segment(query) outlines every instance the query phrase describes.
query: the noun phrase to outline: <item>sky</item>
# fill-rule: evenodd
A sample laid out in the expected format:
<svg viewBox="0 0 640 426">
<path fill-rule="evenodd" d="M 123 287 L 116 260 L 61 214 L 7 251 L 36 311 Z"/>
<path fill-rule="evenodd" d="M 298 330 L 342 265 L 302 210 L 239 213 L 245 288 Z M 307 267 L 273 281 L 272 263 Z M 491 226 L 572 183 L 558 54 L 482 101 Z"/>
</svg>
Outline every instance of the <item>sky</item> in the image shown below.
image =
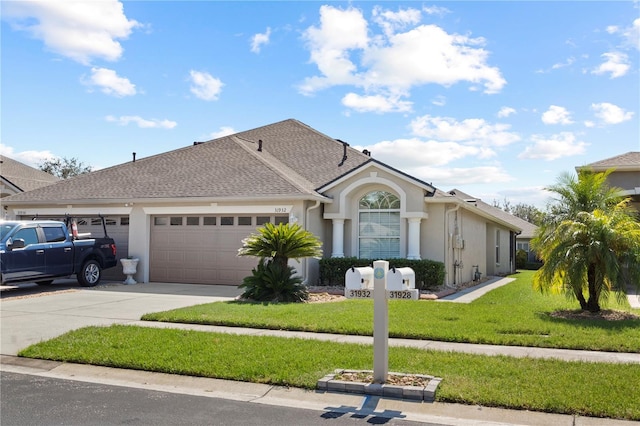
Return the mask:
<svg viewBox="0 0 640 426">
<path fill-rule="evenodd" d="M 131 161 L 133 151 L 138 159 L 292 118 L 361 150 L 368 149 L 375 159 L 446 191 L 456 188 L 490 203 L 527 204 L 544 210 L 551 194 L 543 189 L 556 183 L 562 173 L 575 173 L 575 167 L 640 149 L 640 5 L 639 1 L 397 1 L 389 2 L 289 1 L 1 1 L 0 153 L 34 167 L 54 158 L 76 159 L 95 170 Z"/>
</svg>

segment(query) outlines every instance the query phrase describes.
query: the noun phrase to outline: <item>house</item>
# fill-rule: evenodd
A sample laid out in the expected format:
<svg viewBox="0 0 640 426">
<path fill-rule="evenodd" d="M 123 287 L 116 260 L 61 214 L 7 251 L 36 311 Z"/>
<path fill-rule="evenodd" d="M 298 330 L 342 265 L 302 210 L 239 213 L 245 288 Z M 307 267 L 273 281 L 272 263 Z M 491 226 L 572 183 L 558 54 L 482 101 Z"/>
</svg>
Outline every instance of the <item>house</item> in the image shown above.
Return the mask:
<svg viewBox="0 0 640 426">
<path fill-rule="evenodd" d="M 515 251 L 524 250 L 527 254 L 527 262 L 537 262 L 535 253 L 530 246 L 530 241 L 532 240 L 537 229 L 537 226 L 525 220 L 511 214 L 501 209 L 488 204 L 480 199 L 477 199 L 457 189 L 448 192 L 459 197 L 472 204 L 489 215 L 500 218 L 504 221 L 509 223 L 520 229 L 515 238 Z"/>
<path fill-rule="evenodd" d="M 294 119 L 283 121 L 145 158 L 135 159 L 126 163 L 70 178 L 52 185 L 8 197 L 4 203 L 13 218 L 30 218 L 34 216 L 55 218 L 67 214 L 87 217 L 83 230 L 100 232 L 98 214 L 106 216 L 109 235 L 117 241 L 119 257 L 133 255 L 139 258 L 137 281 L 172 282 L 239 285 L 256 264 L 256 259 L 236 256 L 242 240 L 266 222 L 279 223 L 296 222 L 322 239 L 325 256 L 340 257 L 429 259 L 445 263 L 447 284 L 471 281 L 476 264 L 484 276 L 508 274 L 515 270 L 515 237 L 522 229 L 503 217 L 453 193 L 448 193 L 375 159 L 370 152 L 361 152 Z M 314 284 L 318 281 L 318 261 L 313 258 L 291 263 L 307 283 Z"/>
<path fill-rule="evenodd" d="M 622 195 L 626 196 L 631 198 L 631 204 L 636 210 L 640 212 L 640 152 L 627 152 L 627 153 L 598 161 L 584 166 L 576 167 L 576 171 L 587 170 L 591 170 L 595 172 L 602 172 L 612 169 L 614 170 L 607 178 L 609 185 L 615 187 L 622 189 Z"/>
<path fill-rule="evenodd" d="M 60 180 L 59 178 L 41 170 L 37 169 L 5 156 L 0 155 L 0 199 L 18 193 L 33 190 L 56 182 Z"/>
</svg>

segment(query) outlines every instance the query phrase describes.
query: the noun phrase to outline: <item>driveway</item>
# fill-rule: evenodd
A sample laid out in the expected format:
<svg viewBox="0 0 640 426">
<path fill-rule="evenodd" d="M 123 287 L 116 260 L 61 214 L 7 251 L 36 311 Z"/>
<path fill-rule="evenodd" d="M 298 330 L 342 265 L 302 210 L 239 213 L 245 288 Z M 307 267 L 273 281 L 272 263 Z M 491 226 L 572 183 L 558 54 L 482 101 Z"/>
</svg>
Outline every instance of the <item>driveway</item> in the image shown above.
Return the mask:
<svg viewBox="0 0 640 426">
<path fill-rule="evenodd" d="M 105 326 L 112 324 L 123 324 L 138 321 L 143 314 L 235 298 L 242 292 L 236 286 L 222 286 L 162 283 L 141 283 L 130 285 L 114 282 L 108 283 L 92 288 L 79 287 L 75 280 L 60 280 L 47 287 L 39 287 L 33 284 L 2 287 L 0 304 L 1 334 L 0 353 L 4 355 L 15 355 L 22 349 L 32 344 L 58 336 L 70 330 L 92 325 Z"/>
</svg>

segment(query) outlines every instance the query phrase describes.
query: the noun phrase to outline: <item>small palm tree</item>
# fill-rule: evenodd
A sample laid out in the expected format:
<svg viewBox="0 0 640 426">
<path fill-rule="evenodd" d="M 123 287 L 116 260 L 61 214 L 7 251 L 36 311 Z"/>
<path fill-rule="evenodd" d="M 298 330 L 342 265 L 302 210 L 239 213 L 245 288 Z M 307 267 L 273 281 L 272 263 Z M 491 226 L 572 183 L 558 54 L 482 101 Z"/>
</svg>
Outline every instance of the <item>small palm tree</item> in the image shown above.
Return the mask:
<svg viewBox="0 0 640 426">
<path fill-rule="evenodd" d="M 308 299 L 308 293 L 300 278 L 294 275 L 296 270 L 287 264 L 290 258 L 298 260 L 305 257 L 314 257 L 318 258 L 322 256 L 321 241 L 310 232 L 301 228 L 299 224 L 282 224 L 276 225 L 267 223 L 255 233 L 243 240 L 243 245 L 238 252 L 238 256 L 254 256 L 260 258 L 258 266 L 252 270 L 252 275 L 245 278 L 240 288 L 246 289 L 241 297 L 249 299 L 263 301 L 302 301 Z"/>
<path fill-rule="evenodd" d="M 640 225 L 629 205 L 630 200 L 619 197 L 619 189 L 607 187 L 605 180 L 610 172 L 598 173 L 582 171 L 577 180 L 567 175 L 562 176 L 559 184 L 548 189 L 560 195 L 560 201 L 550 209 L 531 244 L 544 263 L 534 276 L 534 285 L 539 291 L 554 290 L 565 292 L 578 300 L 582 309 L 594 312 L 600 311 L 600 303 L 612 290 L 620 297 L 624 297 L 625 288 L 630 282 L 640 286 Z"/>
<path fill-rule="evenodd" d="M 301 228 L 299 224 L 282 224 L 275 225 L 271 223 L 266 223 L 263 227 L 257 229 L 258 234 L 253 234 L 242 241 L 243 245 L 238 252 L 238 256 L 253 256 L 272 261 L 278 264 L 284 269 L 288 264 L 289 259 L 294 259 L 298 260 L 305 257 L 314 257 L 318 258 L 322 256 L 322 244 L 314 234 Z"/>
</svg>

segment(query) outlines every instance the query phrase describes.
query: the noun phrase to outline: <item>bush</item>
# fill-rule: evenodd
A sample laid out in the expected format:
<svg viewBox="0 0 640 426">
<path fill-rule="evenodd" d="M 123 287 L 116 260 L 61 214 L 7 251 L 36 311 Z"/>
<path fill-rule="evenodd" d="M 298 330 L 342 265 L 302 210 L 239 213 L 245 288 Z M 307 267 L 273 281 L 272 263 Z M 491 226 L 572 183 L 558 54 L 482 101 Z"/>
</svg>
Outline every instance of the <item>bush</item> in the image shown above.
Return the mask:
<svg viewBox="0 0 640 426">
<path fill-rule="evenodd" d="M 416 283 L 416 288 L 423 290 L 435 288 L 443 284 L 445 275 L 444 263 L 430 260 L 416 260 L 393 258 L 395 259 L 386 259 L 389 263 L 390 268 L 411 267 L 415 274 Z M 345 286 L 345 275 L 347 270 L 352 267 L 357 267 L 372 266 L 374 261 L 379 259 L 365 259 L 353 257 L 347 257 L 345 258 L 324 258 L 319 260 L 320 268 L 320 284 L 328 286 L 331 285 Z"/>
<path fill-rule="evenodd" d="M 526 251 L 522 249 L 518 249 L 516 253 L 516 268 L 519 269 L 524 269 L 528 259 L 528 256 Z"/>
<path fill-rule="evenodd" d="M 273 262 L 260 262 L 257 267 L 252 270 L 252 275 L 245 277 L 239 288 L 245 289 L 241 297 L 247 299 L 256 301 L 279 302 L 301 302 L 308 299 L 308 292 L 306 286 L 302 284 L 302 279 L 298 276 L 294 276 L 294 268 L 290 266 L 282 267 L 279 263 Z"/>
</svg>

